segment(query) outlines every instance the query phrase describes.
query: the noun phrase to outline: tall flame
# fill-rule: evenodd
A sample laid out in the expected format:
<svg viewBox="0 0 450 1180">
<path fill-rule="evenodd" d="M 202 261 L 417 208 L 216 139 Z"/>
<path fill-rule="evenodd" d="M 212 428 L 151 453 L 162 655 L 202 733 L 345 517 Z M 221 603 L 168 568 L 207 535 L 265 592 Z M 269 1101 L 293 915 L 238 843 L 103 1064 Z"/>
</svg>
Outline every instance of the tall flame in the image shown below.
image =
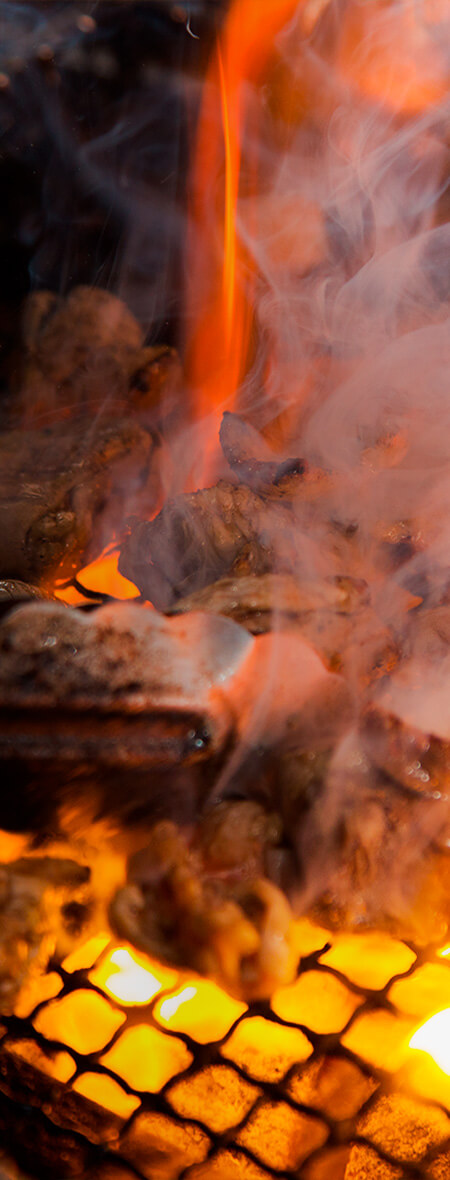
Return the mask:
<svg viewBox="0 0 450 1180">
<path fill-rule="evenodd" d="M 264 76 L 277 34 L 298 6 L 297 0 L 234 0 L 207 76 L 199 123 L 193 176 L 191 208 L 192 219 L 191 264 L 188 291 L 188 308 L 193 308 L 194 321 L 188 345 L 188 372 L 190 384 L 195 391 L 196 415 L 201 417 L 229 405 L 245 371 L 251 328 L 251 292 L 255 277 L 251 263 L 237 237 L 236 215 L 240 181 L 243 143 L 249 114 L 244 82 L 260 83 Z M 216 203 L 216 190 L 222 183 L 222 193 Z M 250 172 L 256 172 L 256 161 L 250 161 Z"/>
</svg>

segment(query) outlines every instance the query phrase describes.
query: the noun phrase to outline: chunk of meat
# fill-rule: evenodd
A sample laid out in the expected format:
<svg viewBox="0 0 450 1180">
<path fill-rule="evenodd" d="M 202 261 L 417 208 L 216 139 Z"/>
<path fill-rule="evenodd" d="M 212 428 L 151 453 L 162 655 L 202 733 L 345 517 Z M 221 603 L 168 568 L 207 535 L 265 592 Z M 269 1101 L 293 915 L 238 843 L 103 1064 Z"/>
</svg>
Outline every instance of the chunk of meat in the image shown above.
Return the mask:
<svg viewBox="0 0 450 1180">
<path fill-rule="evenodd" d="M 27 857 L 0 867 L 0 996 L 3 1012 L 10 1011 L 20 988 L 34 976 L 45 970 L 51 957 L 63 958 L 88 929 L 95 909 L 95 903 L 89 887 L 90 869 L 69 859 L 44 857 Z"/>
<path fill-rule="evenodd" d="M 26 301 L 23 316 L 23 363 L 19 371 L 13 409 L 27 425 L 40 425 L 47 418 L 51 421 L 83 416 L 106 406 L 123 413 L 133 410 L 137 413 L 170 409 L 172 395 L 180 384 L 181 372 L 179 360 L 174 350 L 162 345 L 144 348 L 142 328 L 124 303 L 112 293 L 97 287 L 78 286 L 72 289 L 66 297 L 59 297 L 48 291 L 33 292 Z"/>
<path fill-rule="evenodd" d="M 450 656 L 437 663 L 418 657 L 406 661 L 370 701 L 365 712 L 363 730 L 365 746 L 373 763 L 407 789 L 428 796 L 447 792 L 450 782 Z"/>
<path fill-rule="evenodd" d="M 235 802 L 221 807 L 200 824 L 193 843 L 189 844 L 182 832 L 169 822 L 156 825 L 147 848 L 130 863 L 128 884 L 116 894 L 110 908 L 110 918 L 117 933 L 150 954 L 210 976 L 233 993 L 248 999 L 267 997 L 278 984 L 289 981 L 295 969 L 295 958 L 291 943 L 291 912 L 288 902 L 278 888 L 260 874 L 268 846 L 278 834 L 277 825 L 254 804 Z"/>
<path fill-rule="evenodd" d="M 223 416 L 219 436 L 223 452 L 230 466 L 241 482 L 256 490 L 270 494 L 271 487 L 290 491 L 294 490 L 297 480 L 306 474 L 309 467 L 302 458 L 290 458 L 284 459 L 277 457 L 256 429 L 248 422 L 236 414 L 226 411 Z"/>
<path fill-rule="evenodd" d="M 120 572 L 138 585 L 142 594 L 161 610 L 172 610 L 179 599 L 206 586 L 228 572 L 240 553 L 249 543 L 262 545 L 264 549 L 270 549 L 271 532 L 277 526 L 282 531 L 284 521 L 283 510 L 278 508 L 276 521 L 267 506 L 258 494 L 246 486 L 221 481 L 213 487 L 167 501 L 160 513 L 151 521 L 142 521 L 135 525 L 123 543 L 119 563 Z M 291 523 L 286 521 L 285 528 Z"/>
<path fill-rule="evenodd" d="M 123 422 L 99 422 L 87 430 L 85 425 L 56 426 L 38 431 L 14 430 L 0 435 L 0 577 L 40 581 L 51 574 L 68 575 L 99 553 L 115 530 L 123 526 L 123 512 L 133 505 L 133 498 L 147 476 L 150 459 L 154 448 L 149 434 L 138 426 Z"/>
</svg>

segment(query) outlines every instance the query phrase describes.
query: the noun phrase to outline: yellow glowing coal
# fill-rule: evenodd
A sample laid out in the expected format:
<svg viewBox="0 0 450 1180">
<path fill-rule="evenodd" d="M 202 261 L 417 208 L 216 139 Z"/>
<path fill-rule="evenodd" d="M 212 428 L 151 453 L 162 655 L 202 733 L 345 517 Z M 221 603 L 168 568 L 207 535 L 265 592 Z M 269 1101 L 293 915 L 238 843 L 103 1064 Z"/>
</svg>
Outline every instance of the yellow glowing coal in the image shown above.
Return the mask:
<svg viewBox="0 0 450 1180">
<path fill-rule="evenodd" d="M 120 1118 L 127 1119 L 140 1105 L 139 1099 L 126 1093 L 121 1086 L 106 1074 L 88 1073 L 83 1074 L 74 1081 L 73 1089 L 91 1101 L 109 1110 Z"/>
<path fill-rule="evenodd" d="M 173 996 L 158 1003 L 155 1009 L 155 1019 L 160 1023 L 170 1026 L 171 1030 L 188 1033 L 202 1044 L 220 1039 L 228 1033 L 233 1024 L 248 1009 L 245 1004 L 234 999 L 211 981 L 200 979 L 194 983 L 189 982 Z"/>
<path fill-rule="evenodd" d="M 176 995 L 167 999 L 160 1004 L 159 1015 L 163 1021 L 169 1023 L 176 1014 L 180 1006 L 189 1000 L 194 998 L 196 994 L 196 987 L 186 987 Z"/>
<path fill-rule="evenodd" d="M 72 973 L 76 971 L 89 968 L 93 966 L 110 941 L 110 934 L 104 933 L 92 937 L 71 953 L 63 960 L 62 966 L 68 973 Z"/>
<path fill-rule="evenodd" d="M 60 1042 L 82 1054 L 92 1054 L 104 1048 L 125 1020 L 124 1014 L 115 1011 L 106 1000 L 92 990 L 81 989 L 54 1000 L 45 1007 L 39 1010 L 33 1021 L 35 1029 L 49 1040 Z"/>
<path fill-rule="evenodd" d="M 182 1041 L 175 1037 L 170 1037 L 144 1024 L 140 1024 L 126 1029 L 108 1052 L 100 1059 L 102 1064 L 116 1074 L 135 1090 L 157 1093 L 173 1076 L 185 1070 L 192 1063 L 192 1055 Z"/>
<path fill-rule="evenodd" d="M 450 1007 L 437 1013 L 429 1019 L 416 1030 L 409 1043 L 412 1049 L 419 1050 L 428 1054 L 445 1074 L 450 1075 Z"/>
<path fill-rule="evenodd" d="M 130 1005 L 147 1004 L 160 990 L 175 985 L 177 978 L 176 972 L 158 966 L 155 973 L 155 966 L 147 959 L 120 945 L 110 952 L 90 974 L 91 981 L 123 1004 Z"/>
</svg>

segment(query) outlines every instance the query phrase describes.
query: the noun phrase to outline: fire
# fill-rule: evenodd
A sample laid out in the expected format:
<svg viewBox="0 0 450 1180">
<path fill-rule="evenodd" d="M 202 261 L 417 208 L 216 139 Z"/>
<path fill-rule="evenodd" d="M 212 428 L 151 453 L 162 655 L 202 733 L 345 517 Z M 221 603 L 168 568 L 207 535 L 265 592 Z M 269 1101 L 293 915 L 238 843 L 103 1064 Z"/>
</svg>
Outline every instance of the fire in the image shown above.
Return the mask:
<svg viewBox="0 0 450 1180">
<path fill-rule="evenodd" d="M 129 600 L 139 597 L 139 592 L 135 585 L 119 573 L 118 566 L 119 550 L 108 549 L 96 559 L 78 572 L 77 577 L 80 587 L 84 587 L 89 591 L 100 596 L 105 594 L 120 600 Z M 53 589 L 54 594 L 60 601 L 72 606 L 86 603 L 86 599 L 74 586 L 56 585 Z"/>
<path fill-rule="evenodd" d="M 435 1014 L 419 1027 L 409 1042 L 411 1049 L 418 1050 L 429 1055 L 444 1073 L 450 1076 L 450 1007 Z"/>
<path fill-rule="evenodd" d="M 347 1 L 339 10 L 339 29 L 334 28 L 334 45 L 324 53 L 321 67 L 308 54 L 308 42 L 323 18 L 333 21 L 331 5 L 319 0 L 233 0 L 207 76 L 197 134 L 191 196 L 191 247 L 187 300 L 190 322 L 187 353 L 189 382 L 195 398 L 195 418 L 209 418 L 211 434 L 216 434 L 219 411 L 231 407 L 250 361 L 254 294 L 258 280 L 257 265 L 245 245 L 238 227 L 238 205 L 244 174 L 250 221 L 258 234 L 258 206 L 265 188 L 257 157 L 255 119 L 262 121 L 271 101 L 276 107 L 276 117 L 282 117 L 286 138 L 314 108 L 316 118 L 328 120 L 337 106 L 363 109 L 368 101 L 404 116 L 414 115 L 445 99 L 448 83 L 445 38 L 441 33 L 445 16 L 442 0 L 429 4 L 408 2 L 359 4 Z M 277 37 L 291 19 L 296 19 L 303 62 L 300 80 L 277 68 L 276 81 L 270 77 L 277 59 Z M 300 209 L 296 235 L 307 241 L 311 230 Z M 257 112 L 250 96 L 252 90 L 257 92 Z M 330 82 L 330 64 L 335 75 Z M 269 214 L 277 219 L 276 209 Z"/>
</svg>

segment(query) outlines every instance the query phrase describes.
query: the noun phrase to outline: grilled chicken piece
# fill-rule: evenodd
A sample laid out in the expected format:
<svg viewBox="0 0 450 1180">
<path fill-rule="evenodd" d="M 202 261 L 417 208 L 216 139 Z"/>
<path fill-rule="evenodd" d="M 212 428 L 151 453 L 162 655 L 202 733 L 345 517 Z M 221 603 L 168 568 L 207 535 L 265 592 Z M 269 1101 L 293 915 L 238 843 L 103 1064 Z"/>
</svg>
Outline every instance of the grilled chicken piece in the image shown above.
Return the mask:
<svg viewBox="0 0 450 1180">
<path fill-rule="evenodd" d="M 29 856 L 0 867 L 0 995 L 2 1011 L 7 1012 L 12 1009 L 16 995 L 24 983 L 45 970 L 51 957 L 62 959 L 87 930 L 95 907 L 89 886 L 90 873 L 88 868 L 71 860 L 47 856 L 35 857 Z"/>
<path fill-rule="evenodd" d="M 145 479 L 153 448 L 150 436 L 138 426 L 118 421 L 95 424 L 87 429 L 85 423 L 79 426 L 57 426 L 38 431 L 11 431 L 0 436 L 0 577 L 40 581 L 52 574 L 69 575 L 84 562 L 98 555 L 115 530 L 122 526 L 125 508 L 133 505 L 133 497 Z"/>
<path fill-rule="evenodd" d="M 290 942 L 291 912 L 288 902 L 278 888 L 263 875 L 265 857 L 280 835 L 277 822 L 254 803 L 242 801 L 223 804 L 199 825 L 192 843 L 171 823 L 156 824 L 148 847 L 130 863 L 127 885 L 117 893 L 110 907 L 111 922 L 118 934 L 152 955 L 212 977 L 229 990 L 247 999 L 268 997 L 276 985 L 290 981 L 295 969 L 295 959 Z"/>
<path fill-rule="evenodd" d="M 51 415 L 51 421 L 76 416 L 110 405 L 116 412 L 126 413 L 131 409 L 141 412 L 157 409 L 164 401 L 164 410 L 170 408 L 171 397 L 180 383 L 181 366 L 174 350 L 164 346 L 144 347 L 142 329 L 124 303 L 110 292 L 100 288 L 80 286 L 74 288 L 64 299 L 48 291 L 33 292 L 26 300 L 23 317 L 24 363 L 19 373 L 15 407 L 27 424 L 41 424 L 46 415 Z"/>
<path fill-rule="evenodd" d="M 270 494 L 271 488 L 283 491 L 294 490 L 299 479 L 306 474 L 308 467 L 305 461 L 300 458 L 279 459 L 256 429 L 248 422 L 236 414 L 226 411 L 223 416 L 219 436 L 223 452 L 230 466 L 241 482 L 257 491 Z"/>
<path fill-rule="evenodd" d="M 414 657 L 402 665 L 368 704 L 363 722 L 363 730 L 365 747 L 373 763 L 408 790 L 432 798 L 446 793 L 450 785 L 450 655 L 437 664 L 425 658 Z"/>
<path fill-rule="evenodd" d="M 228 572 L 242 550 L 250 543 L 257 544 L 260 539 L 264 547 L 270 547 L 271 516 L 267 506 L 255 492 L 244 486 L 221 481 L 213 487 L 169 500 L 154 520 L 137 524 L 123 543 L 119 563 L 120 572 L 134 582 L 143 594 L 160 610 L 172 610 L 179 599 L 206 586 Z"/>
<path fill-rule="evenodd" d="M 367 593 L 367 586 L 360 580 L 335 576 L 319 581 L 305 580 L 302 584 L 290 574 L 237 575 L 233 577 L 224 578 L 178 602 L 174 613 L 184 613 L 191 610 L 205 610 L 226 615 L 234 619 L 256 634 L 281 626 L 301 625 L 302 616 L 318 611 L 330 611 L 346 615 L 351 614 L 363 604 Z"/>
</svg>

